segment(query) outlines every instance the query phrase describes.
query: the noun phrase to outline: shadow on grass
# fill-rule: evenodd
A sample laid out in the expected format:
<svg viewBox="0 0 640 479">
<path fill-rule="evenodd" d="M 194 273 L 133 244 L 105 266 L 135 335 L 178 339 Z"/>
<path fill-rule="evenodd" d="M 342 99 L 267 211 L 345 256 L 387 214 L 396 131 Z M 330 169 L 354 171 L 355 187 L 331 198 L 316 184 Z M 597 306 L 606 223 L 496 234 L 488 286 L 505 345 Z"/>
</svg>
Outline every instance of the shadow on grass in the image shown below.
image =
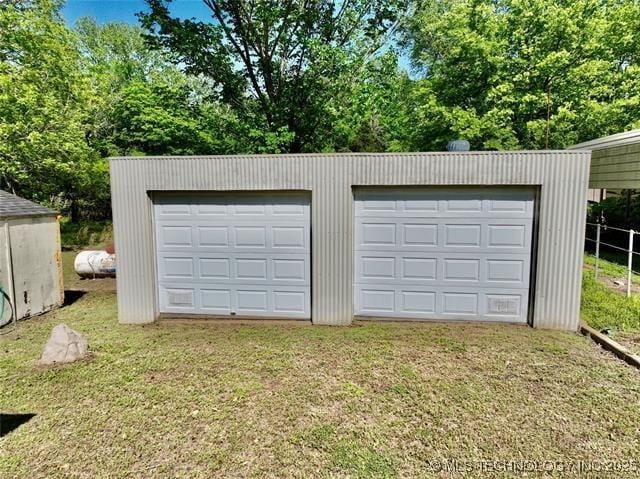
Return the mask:
<svg viewBox="0 0 640 479">
<path fill-rule="evenodd" d="M 0 413 L 0 438 L 8 434 L 23 424 L 27 422 L 35 416 L 35 413 L 15 414 L 10 414 Z"/>
<path fill-rule="evenodd" d="M 65 290 L 64 293 L 64 301 L 63 306 L 68 306 L 73 304 L 87 293 L 85 291 L 75 290 Z"/>
</svg>

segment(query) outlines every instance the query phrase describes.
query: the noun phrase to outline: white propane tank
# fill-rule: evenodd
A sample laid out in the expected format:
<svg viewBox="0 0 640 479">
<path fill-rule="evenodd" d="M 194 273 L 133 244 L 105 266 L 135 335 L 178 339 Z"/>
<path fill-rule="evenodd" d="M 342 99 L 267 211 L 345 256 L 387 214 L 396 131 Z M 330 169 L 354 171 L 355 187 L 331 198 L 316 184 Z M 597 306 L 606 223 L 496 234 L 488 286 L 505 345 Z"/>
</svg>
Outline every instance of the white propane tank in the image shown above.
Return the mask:
<svg viewBox="0 0 640 479">
<path fill-rule="evenodd" d="M 80 277 L 89 278 L 93 278 L 116 277 L 116 259 L 115 254 L 110 254 L 103 250 L 89 250 L 80 252 L 76 257 L 74 263 L 74 268 L 76 272 Z"/>
</svg>

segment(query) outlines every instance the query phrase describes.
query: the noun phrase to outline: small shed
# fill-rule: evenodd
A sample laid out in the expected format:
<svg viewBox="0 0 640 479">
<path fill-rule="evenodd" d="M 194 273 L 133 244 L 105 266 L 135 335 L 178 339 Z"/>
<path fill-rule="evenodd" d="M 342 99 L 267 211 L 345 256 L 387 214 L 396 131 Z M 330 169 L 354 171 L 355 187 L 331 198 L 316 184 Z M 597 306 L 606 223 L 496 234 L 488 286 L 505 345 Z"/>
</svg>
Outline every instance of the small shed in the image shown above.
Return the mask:
<svg viewBox="0 0 640 479">
<path fill-rule="evenodd" d="M 0 285 L 9 298 L 15 314 L 15 319 L 21 319 L 42 313 L 61 305 L 64 299 L 61 258 L 60 234 L 56 211 L 7 192 L 0 190 Z M 9 309 L 4 307 L 4 313 L 0 321 L 0 325 L 6 323 L 10 316 Z"/>
<path fill-rule="evenodd" d="M 164 316 L 283 318 L 309 320 L 316 324 L 346 325 L 354 319 L 484 321 L 504 322 L 575 331 L 578 327 L 589 151 L 554 151 L 315 154 L 291 155 L 111 158 L 110 165 L 115 240 L 118 253 L 118 312 L 122 323 L 148 323 Z"/>
</svg>

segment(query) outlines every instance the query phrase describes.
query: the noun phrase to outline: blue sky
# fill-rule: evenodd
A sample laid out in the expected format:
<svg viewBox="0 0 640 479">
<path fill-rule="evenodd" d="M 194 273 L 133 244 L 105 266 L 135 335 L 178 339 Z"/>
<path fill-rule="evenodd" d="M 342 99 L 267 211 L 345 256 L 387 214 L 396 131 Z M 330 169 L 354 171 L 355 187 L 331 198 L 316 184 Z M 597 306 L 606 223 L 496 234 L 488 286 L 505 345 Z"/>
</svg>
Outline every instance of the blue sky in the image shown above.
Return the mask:
<svg viewBox="0 0 640 479">
<path fill-rule="evenodd" d="M 62 13 L 68 24 L 72 26 L 78 19 L 84 16 L 91 16 L 95 18 L 98 23 L 103 23 L 117 21 L 134 24 L 138 24 L 135 13 L 146 10 L 146 3 L 142 0 L 67 0 L 66 5 L 62 8 Z M 171 4 L 171 10 L 173 14 L 182 18 L 209 18 L 210 14 L 208 9 L 201 0 L 174 0 Z"/>
</svg>

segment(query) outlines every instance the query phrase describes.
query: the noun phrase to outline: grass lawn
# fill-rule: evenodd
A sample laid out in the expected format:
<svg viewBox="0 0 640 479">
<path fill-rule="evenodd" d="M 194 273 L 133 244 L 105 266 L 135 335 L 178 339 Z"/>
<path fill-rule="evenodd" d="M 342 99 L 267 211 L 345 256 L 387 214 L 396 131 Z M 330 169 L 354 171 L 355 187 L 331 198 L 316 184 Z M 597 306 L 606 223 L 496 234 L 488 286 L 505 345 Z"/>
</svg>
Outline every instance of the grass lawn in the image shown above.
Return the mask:
<svg viewBox="0 0 640 479">
<path fill-rule="evenodd" d="M 79 249 L 89 247 L 97 247 L 113 241 L 113 233 L 111 221 L 84 221 L 73 223 L 66 217 L 61 219 L 60 226 L 61 242 L 64 248 L 73 249 Z"/>
<path fill-rule="evenodd" d="M 18 332 L 0 338 L 0 410 L 6 413 L 36 413 L 34 418 L 0 439 L 0 477 L 48 478 L 65 477 L 382 477 L 433 476 L 428 461 L 438 459 L 620 460 L 640 457 L 640 374 L 580 335 L 503 325 L 367 323 L 350 327 L 315 327 L 295 322 L 167 322 L 146 326 L 117 325 L 114 293 L 90 292 L 63 309 L 19 324 Z M 93 353 L 90 360 L 50 370 L 35 365 L 52 326 L 62 321 L 86 335 Z"/>
<path fill-rule="evenodd" d="M 627 281 L 626 265 L 622 265 L 600 259 L 599 264 L 599 277 L 596 282 L 594 272 L 595 258 L 591 255 L 585 255 L 582 289 L 581 317 L 590 325 L 597 329 L 610 328 L 612 338 L 619 342 L 637 354 L 640 354 L 640 275 L 632 274 L 632 283 L 633 289 L 631 297 L 626 298 L 626 286 L 617 286 L 612 282 L 616 279 Z"/>
</svg>

